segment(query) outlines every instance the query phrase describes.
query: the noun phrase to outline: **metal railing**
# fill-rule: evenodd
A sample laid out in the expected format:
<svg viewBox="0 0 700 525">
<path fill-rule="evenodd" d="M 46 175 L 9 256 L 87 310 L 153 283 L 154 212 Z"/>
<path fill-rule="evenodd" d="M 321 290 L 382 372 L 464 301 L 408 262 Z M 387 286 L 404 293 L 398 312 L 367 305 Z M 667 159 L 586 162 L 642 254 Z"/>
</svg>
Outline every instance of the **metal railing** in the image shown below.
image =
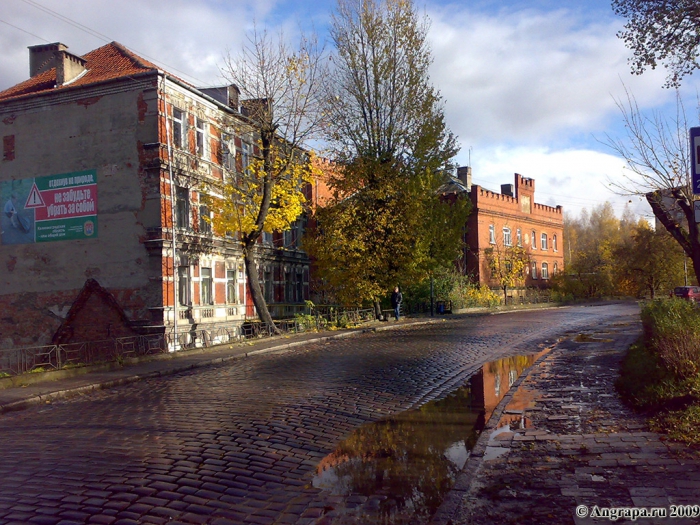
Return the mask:
<svg viewBox="0 0 700 525">
<path fill-rule="evenodd" d="M 101 363 L 112 362 L 132 357 L 162 353 L 167 351 L 166 341 L 162 334 L 151 334 L 88 342 L 38 346 L 12 349 L 0 349 L 0 376 L 15 375 L 34 372 L 40 372 Z"/>
<path fill-rule="evenodd" d="M 313 307 L 307 314 L 299 314 L 293 318 L 275 320 L 275 328 L 257 320 L 226 324 L 181 326 L 177 332 L 169 331 L 163 334 L 141 335 L 97 341 L 5 349 L 0 349 L 0 377 L 62 369 L 117 361 L 129 358 L 183 350 L 208 347 L 275 335 L 280 332 L 286 334 L 325 330 L 332 327 L 343 328 L 375 319 L 373 309 L 344 308 L 335 306 Z"/>
</svg>

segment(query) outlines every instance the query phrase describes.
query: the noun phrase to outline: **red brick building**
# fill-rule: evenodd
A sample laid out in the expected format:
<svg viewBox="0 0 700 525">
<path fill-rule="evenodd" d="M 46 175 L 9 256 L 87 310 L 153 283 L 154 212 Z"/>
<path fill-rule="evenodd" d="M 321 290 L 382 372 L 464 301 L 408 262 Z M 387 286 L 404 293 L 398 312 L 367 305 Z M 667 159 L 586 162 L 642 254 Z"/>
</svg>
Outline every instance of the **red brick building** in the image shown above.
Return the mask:
<svg viewBox="0 0 700 525">
<path fill-rule="evenodd" d="M 0 206 L 17 209 L 16 216 L 4 212 L 0 218 L 0 348 L 115 337 L 143 333 L 169 333 L 175 326 L 180 333 L 206 328 L 221 334 L 222 340 L 234 336 L 244 321 L 255 315 L 245 275 L 241 247 L 234 234 L 223 237 L 213 234 L 210 222 L 204 219 L 210 212 L 201 196 L 225 177 L 243 178 L 249 161 L 257 155 L 258 134 L 246 115 L 246 101 L 240 101 L 236 87 L 196 88 L 114 42 L 80 56 L 70 53 L 61 42 L 30 47 L 30 79 L 0 93 L 0 134 L 3 148 L 0 163 Z M 260 280 L 273 315 L 287 316 L 302 307 L 309 294 L 309 259 L 300 248 L 303 219 L 288 232 L 264 235 L 260 247 Z"/>
<path fill-rule="evenodd" d="M 514 184 L 502 184 L 500 194 L 471 183 L 471 168 L 463 167 L 458 169 L 458 178 L 462 185 L 469 189 L 472 210 L 467 226 L 464 271 L 478 282 L 495 288 L 499 285 L 491 276 L 490 265 L 486 255 L 486 250 L 497 247 L 502 249 L 517 246 L 524 249 L 529 258 L 525 274 L 524 287 L 547 288 L 550 279 L 564 268 L 563 237 L 563 210 L 561 206 L 552 207 L 535 202 L 535 180 L 514 174 Z"/>
</svg>

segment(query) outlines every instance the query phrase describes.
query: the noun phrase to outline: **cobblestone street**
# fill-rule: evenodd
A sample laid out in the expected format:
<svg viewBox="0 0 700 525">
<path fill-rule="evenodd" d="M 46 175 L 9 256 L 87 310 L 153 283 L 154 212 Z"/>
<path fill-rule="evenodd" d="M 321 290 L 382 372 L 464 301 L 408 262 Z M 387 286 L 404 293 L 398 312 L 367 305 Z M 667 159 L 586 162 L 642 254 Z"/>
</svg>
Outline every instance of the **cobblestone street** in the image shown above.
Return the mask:
<svg viewBox="0 0 700 525">
<path fill-rule="evenodd" d="M 504 356 L 534 352 L 554 343 L 559 336 L 614 319 L 628 320 L 638 311 L 635 304 L 609 304 L 600 306 L 540 310 L 474 317 L 455 316 L 439 324 L 403 328 L 323 343 L 309 344 L 284 353 L 257 355 L 233 362 L 93 393 L 0 416 L 0 523 L 47 524 L 97 523 L 110 524 L 161 523 L 309 523 L 321 522 L 331 509 L 330 498 L 310 485 L 317 462 L 333 451 L 335 445 L 358 426 L 422 404 L 454 391 L 484 362 Z"/>
</svg>

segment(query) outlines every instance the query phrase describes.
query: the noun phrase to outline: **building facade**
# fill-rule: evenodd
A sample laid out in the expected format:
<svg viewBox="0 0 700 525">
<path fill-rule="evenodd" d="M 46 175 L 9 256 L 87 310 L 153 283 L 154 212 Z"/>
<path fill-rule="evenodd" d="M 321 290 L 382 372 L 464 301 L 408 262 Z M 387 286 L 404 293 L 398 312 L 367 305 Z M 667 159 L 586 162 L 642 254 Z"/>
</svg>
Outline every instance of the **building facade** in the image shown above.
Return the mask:
<svg viewBox="0 0 700 525">
<path fill-rule="evenodd" d="M 467 225 L 463 270 L 477 282 L 498 289 L 499 284 L 492 275 L 490 257 L 495 252 L 502 252 L 514 247 L 522 248 L 527 259 L 522 286 L 527 287 L 547 288 L 550 279 L 564 268 L 563 235 L 563 210 L 561 206 L 552 207 L 535 202 L 535 180 L 514 174 L 514 184 L 502 184 L 500 194 L 471 183 L 471 167 L 458 168 L 458 183 L 469 190 L 472 209 Z"/>
<path fill-rule="evenodd" d="M 206 326 L 234 327 L 255 316 L 247 285 L 240 248 L 235 232 L 225 237 L 214 236 L 203 196 L 223 177 L 242 177 L 248 161 L 257 154 L 257 133 L 245 115 L 245 101 L 240 101 L 236 87 L 197 89 L 113 42 L 79 57 L 59 43 L 30 47 L 30 79 L 0 93 L 0 134 L 4 147 L 0 164 L 0 200 L 3 207 L 0 241 L 0 348 L 113 337 Z M 265 234 L 260 245 L 260 279 L 273 315 L 286 316 L 308 298 L 309 262 L 299 243 L 304 224 L 301 219 L 290 232 Z"/>
</svg>

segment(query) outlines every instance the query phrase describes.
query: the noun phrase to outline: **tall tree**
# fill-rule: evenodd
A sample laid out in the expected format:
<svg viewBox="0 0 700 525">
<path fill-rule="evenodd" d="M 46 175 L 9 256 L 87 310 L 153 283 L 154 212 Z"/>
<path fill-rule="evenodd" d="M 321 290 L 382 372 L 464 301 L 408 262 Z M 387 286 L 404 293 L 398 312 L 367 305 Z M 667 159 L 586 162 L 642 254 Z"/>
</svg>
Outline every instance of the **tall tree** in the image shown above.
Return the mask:
<svg viewBox="0 0 700 525">
<path fill-rule="evenodd" d="M 340 0 L 332 20 L 331 36 L 336 47 L 327 98 L 327 128 L 331 152 L 339 168 L 337 175 L 329 180 L 334 192 L 333 202 L 319 213 L 320 229 L 308 245 L 318 260 L 319 271 L 341 297 L 356 303 L 372 300 L 378 309 L 379 298 L 395 285 L 424 275 L 437 266 L 449 264 L 458 256 L 461 235 L 469 205 L 462 199 L 451 201 L 441 198 L 439 189 L 446 179 L 445 174 L 457 150 L 456 141 L 445 125 L 441 97 L 429 82 L 430 50 L 427 44 L 427 20 L 418 17 L 411 2 L 404 0 Z M 435 235 L 437 227 L 443 235 Z"/>
<path fill-rule="evenodd" d="M 648 67 L 655 69 L 658 62 L 663 63 L 669 71 L 666 83 L 666 87 L 678 87 L 683 77 L 691 73 L 700 66 L 697 61 L 700 42 L 700 4 L 695 0 L 612 0 L 612 6 L 615 13 L 627 19 L 625 29 L 617 34 L 633 52 L 633 56 L 630 60 L 633 73 L 640 74 Z"/>
<path fill-rule="evenodd" d="M 304 144 L 314 137 L 319 128 L 324 68 L 322 59 L 323 53 L 314 38 L 301 37 L 297 46 L 292 48 L 281 33 L 276 39 L 256 28 L 239 54 L 227 57 L 223 71 L 228 80 L 237 86 L 242 96 L 242 112 L 259 136 L 258 147 L 259 156 L 246 167 L 241 181 L 227 180 L 220 189 L 222 199 L 211 199 L 214 210 L 214 224 L 220 231 L 239 231 L 246 271 L 253 302 L 260 318 L 276 331 L 260 286 L 258 263 L 258 242 L 263 232 L 289 229 L 292 222 L 302 213 L 303 183 L 311 177 L 311 164 Z"/>
<path fill-rule="evenodd" d="M 653 230 L 646 221 L 641 220 L 634 226 L 632 236 L 627 242 L 621 243 L 616 255 L 623 275 L 635 286 L 631 291 L 638 296 L 648 295 L 653 299 L 660 293 L 666 293 L 675 286 L 683 283 L 684 261 L 684 254 L 678 245 L 665 230 Z"/>
<path fill-rule="evenodd" d="M 675 117 L 670 117 L 657 112 L 647 116 L 640 110 L 633 96 L 628 91 L 626 100 L 617 102 L 628 134 L 624 139 L 615 139 L 608 136 L 607 145 L 627 162 L 628 174 L 612 183 L 618 192 L 625 195 L 645 196 L 655 216 L 681 247 L 693 263 L 696 277 L 700 283 L 700 229 L 695 220 L 694 201 L 691 173 L 688 132 L 689 124 L 685 109 L 678 93 Z"/>
</svg>

